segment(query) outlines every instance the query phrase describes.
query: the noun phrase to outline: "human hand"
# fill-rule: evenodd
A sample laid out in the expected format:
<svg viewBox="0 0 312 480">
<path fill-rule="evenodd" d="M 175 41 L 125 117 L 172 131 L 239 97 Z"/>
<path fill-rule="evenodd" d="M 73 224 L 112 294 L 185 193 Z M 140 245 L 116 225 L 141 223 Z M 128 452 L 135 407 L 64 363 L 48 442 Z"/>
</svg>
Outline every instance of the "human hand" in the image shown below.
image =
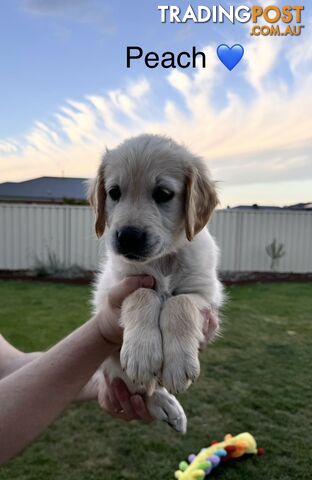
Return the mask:
<svg viewBox="0 0 312 480">
<path fill-rule="evenodd" d="M 118 418 L 128 421 L 137 420 L 141 420 L 147 423 L 151 423 L 154 419 L 147 410 L 144 399 L 140 394 L 131 394 L 123 380 L 119 378 L 115 378 L 110 382 L 108 375 L 104 374 L 99 383 L 98 381 L 98 400 L 101 407 L 112 416 Z"/>
<path fill-rule="evenodd" d="M 122 340 L 123 332 L 119 324 L 122 303 L 126 297 L 139 288 L 152 288 L 154 285 L 154 281 L 153 277 L 145 275 L 139 276 L 131 276 L 127 277 L 108 291 L 100 312 L 95 316 L 100 332 L 105 340 L 117 346 L 121 346 Z"/>
<path fill-rule="evenodd" d="M 211 307 L 212 308 L 207 308 L 201 311 L 203 318 L 203 332 L 204 338 L 203 342 L 201 342 L 200 346 L 200 350 L 202 350 L 214 339 L 217 334 L 218 336 L 219 328 L 219 324 L 218 311 Z"/>
</svg>

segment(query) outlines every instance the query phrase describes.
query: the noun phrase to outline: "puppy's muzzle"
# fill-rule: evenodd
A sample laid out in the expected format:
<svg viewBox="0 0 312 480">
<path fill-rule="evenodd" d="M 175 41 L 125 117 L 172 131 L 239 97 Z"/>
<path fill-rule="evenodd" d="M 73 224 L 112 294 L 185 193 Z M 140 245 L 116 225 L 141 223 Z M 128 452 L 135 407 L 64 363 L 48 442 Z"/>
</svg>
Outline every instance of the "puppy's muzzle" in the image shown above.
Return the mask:
<svg viewBox="0 0 312 480">
<path fill-rule="evenodd" d="M 135 260 L 136 259 L 141 259 L 147 256 L 149 252 L 148 251 L 147 234 L 144 230 L 134 227 L 130 226 L 126 226 L 121 229 L 116 231 L 116 235 L 115 242 L 117 252 L 123 255 L 127 258 Z"/>
</svg>

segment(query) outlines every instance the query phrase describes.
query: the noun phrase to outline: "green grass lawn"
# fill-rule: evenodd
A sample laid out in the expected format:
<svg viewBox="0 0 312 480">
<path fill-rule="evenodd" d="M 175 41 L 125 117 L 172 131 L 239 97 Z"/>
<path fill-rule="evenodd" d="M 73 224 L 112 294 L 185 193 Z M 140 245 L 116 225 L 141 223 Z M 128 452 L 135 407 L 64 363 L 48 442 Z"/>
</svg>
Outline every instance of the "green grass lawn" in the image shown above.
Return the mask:
<svg viewBox="0 0 312 480">
<path fill-rule="evenodd" d="M 312 478 L 312 283 L 283 283 L 233 287 L 228 289 L 229 298 L 225 313 L 223 337 L 201 354 L 202 373 L 199 381 L 185 394 L 179 396 L 188 416 L 188 432 L 186 436 L 177 435 L 165 424 L 155 422 L 148 426 L 137 422 L 125 423 L 111 418 L 102 412 L 96 403 L 72 406 L 39 440 L 8 465 L 0 469 L 0 480 L 120 480 L 124 479 L 143 480 L 159 480 L 172 479 L 179 461 L 208 444 L 212 439 L 220 439 L 228 432 L 235 434 L 244 431 L 250 431 L 266 451 L 265 457 L 252 457 L 219 467 L 210 478 L 229 480 L 267 480 L 305 479 Z M 88 318 L 90 291 L 88 287 L 21 282 L 0 282 L 0 331 L 13 344 L 26 351 L 46 349 Z"/>
</svg>

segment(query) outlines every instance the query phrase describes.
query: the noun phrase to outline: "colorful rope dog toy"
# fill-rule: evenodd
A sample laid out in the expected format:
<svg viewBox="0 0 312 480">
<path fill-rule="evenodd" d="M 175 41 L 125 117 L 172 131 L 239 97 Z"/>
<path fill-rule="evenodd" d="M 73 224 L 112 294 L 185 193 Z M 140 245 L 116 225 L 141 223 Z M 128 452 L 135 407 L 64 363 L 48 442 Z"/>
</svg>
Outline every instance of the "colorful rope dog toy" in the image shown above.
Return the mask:
<svg viewBox="0 0 312 480">
<path fill-rule="evenodd" d="M 175 473 L 175 478 L 179 480 L 202 480 L 209 475 L 213 468 L 217 467 L 222 462 L 224 462 L 232 458 L 237 458 L 245 454 L 256 454 L 261 455 L 265 452 L 262 448 L 258 448 L 254 437 L 249 433 L 245 432 L 234 437 L 230 434 L 226 435 L 223 442 L 219 442 L 215 441 L 207 448 L 202 449 L 197 455 L 191 454 L 188 458 L 188 462 L 184 461 L 180 462 L 179 469 Z"/>
</svg>

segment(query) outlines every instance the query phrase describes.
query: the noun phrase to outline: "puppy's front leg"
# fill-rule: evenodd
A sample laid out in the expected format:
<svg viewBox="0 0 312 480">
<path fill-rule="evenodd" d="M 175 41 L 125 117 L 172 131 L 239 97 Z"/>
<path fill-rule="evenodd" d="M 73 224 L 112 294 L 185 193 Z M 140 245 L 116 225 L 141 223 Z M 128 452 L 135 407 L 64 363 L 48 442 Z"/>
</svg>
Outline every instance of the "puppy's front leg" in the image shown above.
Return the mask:
<svg viewBox="0 0 312 480">
<path fill-rule="evenodd" d="M 137 290 L 122 303 L 121 324 L 124 328 L 123 344 L 120 354 L 120 359 L 121 365 L 132 382 L 140 387 L 144 385 L 149 391 L 161 369 L 163 358 L 161 333 L 159 326 L 159 320 L 161 305 L 160 299 L 154 290 L 141 288 Z"/>
<path fill-rule="evenodd" d="M 199 345 L 203 340 L 203 320 L 200 308 L 200 302 L 196 295 L 186 294 L 182 294 L 169 298 L 164 305 L 160 317 L 160 325 L 163 341 L 163 354 L 164 358 L 163 362 L 162 383 L 171 393 L 185 391 L 194 380 L 199 376 L 200 370 L 200 366 L 198 356 Z"/>
</svg>

